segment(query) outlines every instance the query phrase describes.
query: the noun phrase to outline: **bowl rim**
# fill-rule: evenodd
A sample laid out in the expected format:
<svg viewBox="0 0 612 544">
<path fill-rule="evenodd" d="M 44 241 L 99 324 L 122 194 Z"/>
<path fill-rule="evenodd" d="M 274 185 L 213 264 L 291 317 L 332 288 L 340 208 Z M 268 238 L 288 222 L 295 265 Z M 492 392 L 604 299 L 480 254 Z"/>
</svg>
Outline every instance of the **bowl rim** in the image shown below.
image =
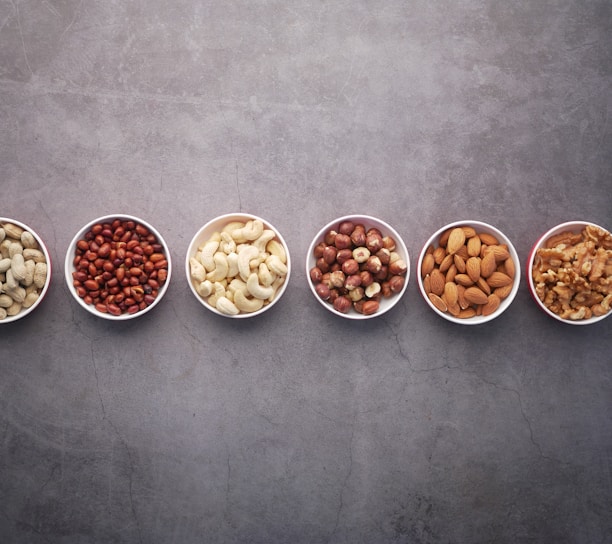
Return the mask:
<svg viewBox="0 0 612 544">
<path fill-rule="evenodd" d="M 497 227 L 489 223 L 479 220 L 466 219 L 454 221 L 443 226 L 437 230 L 427 239 L 420 252 L 415 273 L 420 292 L 427 305 L 438 315 L 446 320 L 456 324 L 471 326 L 485 324 L 495 319 L 504 313 L 512 304 L 518 292 L 521 281 L 520 272 L 521 268 L 519 255 L 509 237 Z M 501 301 L 500 307 L 493 313 L 488 316 L 476 316 L 469 318 L 458 318 L 448 313 L 442 312 L 433 305 L 425 292 L 420 272 L 422 266 L 422 262 L 428 247 L 436 241 L 446 231 L 451 228 L 459 227 L 460 226 L 466 226 L 479 227 L 490 230 L 498 236 L 507 245 L 511 256 L 516 264 L 516 268 L 513 287 L 509 295 Z"/>
<path fill-rule="evenodd" d="M 47 265 L 47 274 L 44 285 L 37 300 L 28 308 L 20 310 L 20 312 L 14 316 L 8 316 L 2 320 L 0 320 L 0 325 L 5 324 L 12 323 L 29 315 L 39 306 L 47 293 L 50 286 L 53 266 L 51 256 L 47 246 L 38 232 L 24 222 L 11 218 L 2 216 L 0 219 L 0 223 L 12 223 L 28 231 L 34 236 L 45 256 Z"/>
<path fill-rule="evenodd" d="M 212 313 L 225 318 L 236 319 L 246 319 L 259 316 L 275 306 L 282 297 L 288 286 L 291 274 L 291 259 L 289 247 L 286 241 L 277 227 L 268 220 L 252 213 L 239 211 L 224 213 L 210 219 L 197 230 L 189 242 L 186 252 L 185 261 L 185 272 L 187 283 L 191 292 L 199 303 Z M 207 230 L 217 223 L 222 223 L 226 224 L 234 220 L 238 221 L 259 220 L 264 224 L 264 227 L 274 231 L 276 237 L 283 246 L 286 254 L 288 272 L 283 283 L 278 289 L 273 300 L 255 312 L 241 313 L 234 315 L 225 314 L 213 307 L 201 296 L 197 292 L 191 280 L 189 259 L 195 255 L 195 244 L 199 237 Z"/>
<path fill-rule="evenodd" d="M 317 231 L 309 245 L 306 256 L 305 269 L 307 281 L 311 292 L 319 304 L 334 315 L 346 319 L 358 321 L 379 317 L 385 314 L 398 304 L 406 292 L 409 283 L 411 267 L 409 251 L 402 237 L 396 229 L 384 220 L 374 216 L 366 214 L 353 213 L 344 215 L 336 218 L 330 221 Z M 310 277 L 310 269 L 312 268 L 314 261 L 313 253 L 315 245 L 321 241 L 326 231 L 332 227 L 346 220 L 358 220 L 363 223 L 380 224 L 386 231 L 383 235 L 387 234 L 392 235 L 404 254 L 403 256 L 407 266 L 404 285 L 400 291 L 387 299 L 388 303 L 373 314 L 367 315 L 361 314 L 352 309 L 345 313 L 339 312 L 329 303 L 321 299 L 317 294 L 313 283 Z"/>
<path fill-rule="evenodd" d="M 573 221 L 565 221 L 554 226 L 549 229 L 543 234 L 537 238 L 530 251 L 525 266 L 525 273 L 531 298 L 535 301 L 537 305 L 543 312 L 557 321 L 568 325 L 579 326 L 591 325 L 603 320 L 612 314 L 612 310 L 603 315 L 580 320 L 572 320 L 564 319 L 547 308 L 536 294 L 533 280 L 532 271 L 533 264 L 537 250 L 542 247 L 546 240 L 553 235 L 566 230 L 578 230 L 588 226 L 593 226 L 610 233 L 611 231 L 591 221 L 581 220 L 575 220 Z"/>
<path fill-rule="evenodd" d="M 97 317 L 111 321 L 124 321 L 140 317 L 154 308 L 161 300 L 167 291 L 172 275 L 172 260 L 169 247 L 160 232 L 150 223 L 140 217 L 131 214 L 123 213 L 105 214 L 86 223 L 78 230 L 69 243 L 66 251 L 64 265 L 64 277 L 70 293 L 79 305 L 93 315 Z M 133 314 L 123 313 L 119 316 L 115 316 L 111 314 L 105 314 L 96 310 L 95 306 L 86 304 L 76 293 L 72 284 L 73 279 L 72 274 L 74 267 L 72 263 L 74 258 L 74 250 L 78 241 L 91 227 L 97 223 L 101 223 L 108 222 L 115 219 L 130 220 L 141 223 L 149 229 L 156 237 L 159 243 L 164 247 L 164 251 L 168 265 L 168 272 L 167 279 L 161 287 L 157 297 L 152 304 L 141 310 Z"/>
</svg>

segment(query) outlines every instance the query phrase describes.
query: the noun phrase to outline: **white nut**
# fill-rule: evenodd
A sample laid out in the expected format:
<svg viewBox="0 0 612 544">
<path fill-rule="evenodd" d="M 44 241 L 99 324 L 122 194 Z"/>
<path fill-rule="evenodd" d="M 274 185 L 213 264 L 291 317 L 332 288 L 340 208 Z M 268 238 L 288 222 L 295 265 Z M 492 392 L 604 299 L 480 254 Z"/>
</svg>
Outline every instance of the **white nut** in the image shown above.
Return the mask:
<svg viewBox="0 0 612 544">
<path fill-rule="evenodd" d="M 5 294 L 0 294 L 0 307 L 3 308 L 7 308 L 11 306 L 13 304 L 13 300 L 9 295 Z"/>
<path fill-rule="evenodd" d="M 16 240 L 20 240 L 22 232 L 25 230 L 20 227 L 11 223 L 4 223 L 3 228 L 7 237 L 12 238 Z"/>
<path fill-rule="evenodd" d="M 215 282 L 213 285 L 213 290 L 212 294 L 208 297 L 207 301 L 211 306 L 216 307 L 216 303 L 219 298 L 225 296 L 225 289 L 224 285 L 220 282 Z"/>
<path fill-rule="evenodd" d="M 228 278 L 232 278 L 236 277 L 239 273 L 238 259 L 238 254 L 234 252 L 227 254 L 228 268 Z"/>
<path fill-rule="evenodd" d="M 264 228 L 263 223 L 259 220 L 249 220 L 243 227 L 235 229 L 230 232 L 232 237 L 236 243 L 243 243 L 249 241 L 254 241 L 262 235 Z"/>
<path fill-rule="evenodd" d="M 13 289 L 5 290 L 5 293 L 9 295 L 13 300 L 14 302 L 18 302 L 20 304 L 24 301 L 26 297 L 26 293 L 25 288 L 19 286 Z"/>
<path fill-rule="evenodd" d="M 251 274 L 251 260 L 256 258 L 259 256 L 259 252 L 256 247 L 249 245 L 245 245 L 240 248 L 238 255 L 238 264 L 239 274 L 241 278 L 246 282 Z"/>
<path fill-rule="evenodd" d="M 264 302 L 262 299 L 252 298 L 248 298 L 242 291 L 238 290 L 234 292 L 234 303 L 239 310 L 247 313 L 251 313 L 257 311 L 263 307 Z"/>
<path fill-rule="evenodd" d="M 32 306 L 39 298 L 39 294 L 36 292 L 32 292 L 27 294 L 22 304 L 23 308 L 28 308 Z"/>
<path fill-rule="evenodd" d="M 47 273 L 47 264 L 44 262 L 36 262 L 35 267 L 33 279 L 33 284 L 37 287 L 42 289 L 46 281 Z"/>
<path fill-rule="evenodd" d="M 215 264 L 215 268 L 207 274 L 207 279 L 213 282 L 218 282 L 223 280 L 227 278 L 229 266 L 226 254 L 218 250 L 213 256 L 213 260 Z"/>
<path fill-rule="evenodd" d="M 259 252 L 262 253 L 266 252 L 266 247 L 269 242 L 276 237 L 275 232 L 269 229 L 264 229 L 261 235 L 257 239 L 253 241 L 253 245 L 258 248 Z"/>
<path fill-rule="evenodd" d="M 236 277 L 231 280 L 228 286 L 228 291 L 233 292 L 235 297 L 236 292 L 240 291 L 245 297 L 249 296 L 247 287 L 246 282 L 240 278 Z"/>
<path fill-rule="evenodd" d="M 23 254 L 24 260 L 32 260 L 37 263 L 43 263 L 47 261 L 44 254 L 41 250 L 37 249 L 29 248 L 23 249 Z"/>
<path fill-rule="evenodd" d="M 11 267 L 11 264 L 12 260 L 11 259 L 7 257 L 0 260 L 0 273 L 4 273 L 5 272 Z"/>
<path fill-rule="evenodd" d="M 286 276 L 288 272 L 288 268 L 282 261 L 278 255 L 272 254 L 267 258 L 266 263 L 270 270 L 276 274 L 280 276 Z"/>
<path fill-rule="evenodd" d="M 17 254 L 21 254 L 23 257 L 23 251 L 24 251 L 23 247 L 20 242 L 14 242 L 10 244 L 9 249 L 9 256 L 11 259 Z"/>
<path fill-rule="evenodd" d="M 222 313 L 228 315 L 237 315 L 240 311 L 233 302 L 230 301 L 226 296 L 222 296 L 217 299 L 215 308 Z"/>
<path fill-rule="evenodd" d="M 19 282 L 18 281 L 14 276 L 12 270 L 13 269 L 10 269 L 6 271 L 6 280 L 5 291 L 11 291 L 15 289 L 19 286 Z"/>
<path fill-rule="evenodd" d="M 194 257 L 189 258 L 190 270 L 190 274 L 192 279 L 199 283 L 203 282 L 206 278 L 206 274 L 207 274 L 206 270 L 199 260 Z"/>
<path fill-rule="evenodd" d="M 6 312 L 8 316 L 12 316 L 16 315 L 21 311 L 22 307 L 22 303 L 17 301 L 14 301 L 14 302 L 10 307 L 6 309 Z"/>
<path fill-rule="evenodd" d="M 270 286 L 276 278 L 276 274 L 272 274 L 266 263 L 260 263 L 258 270 L 258 276 L 260 284 L 266 287 Z"/>
<path fill-rule="evenodd" d="M 236 243 L 232 237 L 228 232 L 221 232 L 221 242 L 218 248 L 226 254 L 232 253 L 236 251 Z"/>
<path fill-rule="evenodd" d="M 274 294 L 274 287 L 267 287 L 260 285 L 257 273 L 253 272 L 248 278 L 246 283 L 249 293 L 256 298 L 264 300 L 267 299 Z"/>
<path fill-rule="evenodd" d="M 23 248 L 35 249 L 38 248 L 38 244 L 36 240 L 33 235 L 29 232 L 28 231 L 24 231 L 21 235 L 20 239 L 22 244 Z"/>
<path fill-rule="evenodd" d="M 196 286 L 196 290 L 200 296 L 205 298 L 209 296 L 213 293 L 213 284 L 210 280 L 205 280 L 201 282 Z"/>
<path fill-rule="evenodd" d="M 27 287 L 32 285 L 34 280 L 34 276 L 36 264 L 33 260 L 27 260 L 24 264 L 26 270 L 26 274 L 22 284 Z"/>
<path fill-rule="evenodd" d="M 208 273 L 215 268 L 214 258 L 213 257 L 217 250 L 219 246 L 219 240 L 210 240 L 204 244 L 198 253 L 197 257 Z"/>
<path fill-rule="evenodd" d="M 274 239 L 269 242 L 266 247 L 268 253 L 272 255 L 276 255 L 283 263 L 287 264 L 287 257 L 286 252 L 283 246 L 279 241 Z"/>
</svg>

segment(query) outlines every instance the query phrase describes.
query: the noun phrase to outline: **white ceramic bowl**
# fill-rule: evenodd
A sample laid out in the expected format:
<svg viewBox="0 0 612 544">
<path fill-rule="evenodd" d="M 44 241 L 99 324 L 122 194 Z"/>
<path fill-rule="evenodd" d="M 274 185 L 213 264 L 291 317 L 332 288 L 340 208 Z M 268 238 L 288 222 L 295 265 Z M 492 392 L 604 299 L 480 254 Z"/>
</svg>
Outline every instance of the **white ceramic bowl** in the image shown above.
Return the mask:
<svg viewBox="0 0 612 544">
<path fill-rule="evenodd" d="M 185 271 L 188 284 L 195 298 L 208 310 L 215 314 L 225 317 L 243 319 L 257 316 L 269 310 L 280 300 L 286 289 L 289 282 L 291 271 L 291 261 L 289 249 L 279 230 L 264 219 L 250 213 L 228 213 L 210 220 L 196 232 L 188 247 L 185 262 Z M 273 296 L 271 301 L 266 301 L 262 307 L 253 311 L 241 311 L 235 315 L 222 312 L 208 302 L 208 297 L 204 297 L 199 294 L 197 289 L 198 283 L 192 279 L 190 261 L 206 243 L 217 233 L 221 233 L 225 227 L 234 222 L 241 223 L 245 225 L 252 221 L 261 221 L 265 229 L 273 231 L 275 235 L 273 239 L 282 245 L 285 255 L 287 272 L 282 283 L 278 287 Z"/>
<path fill-rule="evenodd" d="M 464 325 L 475 325 L 484 323 L 496 318 L 508 309 L 514 299 L 519 288 L 520 280 L 520 264 L 518 255 L 514 247 L 508 237 L 498 229 L 491 225 L 480 221 L 468 220 L 458 221 L 446 225 L 435 232 L 425 243 L 419 256 L 416 273 L 420 291 L 424 299 L 430 308 L 440 316 L 452 322 Z M 429 247 L 433 246 L 434 249 L 438 247 L 440 238 L 447 230 L 462 226 L 466 226 L 473 227 L 477 233 L 485 233 L 493 235 L 497 239 L 500 244 L 505 244 L 515 265 L 515 270 L 513 286 L 509 295 L 501 300 L 500 304 L 496 311 L 486 316 L 478 315 L 467 318 L 462 318 L 456 317 L 447 312 L 443 312 L 434 305 L 429 298 L 425 290 L 421 273 L 423 261 Z"/>
<path fill-rule="evenodd" d="M 371 216 L 355 214 L 343 216 L 331 221 L 321 228 L 315 236 L 310 244 L 306 258 L 306 274 L 309 286 L 317 301 L 327 310 L 336 315 L 347 319 L 358 320 L 368 319 L 380 316 L 392 309 L 401 299 L 407 288 L 410 275 L 410 261 L 408 251 L 402 238 L 394 228 L 382 220 Z M 383 237 L 389 236 L 394 239 L 396 246 L 395 250 L 406 264 L 405 280 L 402 288 L 390 296 L 380 298 L 378 311 L 368 315 L 358 312 L 352 307 L 345 313 L 336 310 L 331 302 L 323 300 L 317 293 L 316 285 L 311 278 L 310 272 L 316 266 L 317 262 L 314 252 L 317 245 L 324 241 L 326 233 L 332 230 L 338 230 L 341 222 L 349 221 L 355 224 L 362 224 L 367 232 L 371 227 L 379 230 Z"/>
<path fill-rule="evenodd" d="M 171 277 L 172 269 L 170 252 L 167 244 L 157 229 L 143 219 L 131 215 L 118 213 L 103 216 L 89 222 L 78 231 L 70 243 L 66 252 L 64 272 L 66 281 L 69 291 L 80 306 L 87 311 L 96 316 L 105 319 L 115 321 L 122 321 L 139 317 L 150 311 L 161 301 L 167 290 Z M 102 225 L 106 228 L 116 220 L 123 222 L 132 222 L 136 225 L 141 225 L 147 229 L 149 233 L 155 236 L 157 244 L 161 245 L 161 250 L 167 262 L 167 279 L 160 283 L 157 295 L 154 300 L 143 309 L 140 309 L 134 313 L 128 312 L 126 308 L 118 315 L 97 309 L 95 304 L 88 304 L 78 294 L 74 282 L 73 274 L 76 270 L 74 262 L 77 249 L 77 243 L 85 238 L 95 225 Z M 111 242 L 112 238 L 105 238 L 115 249 L 117 240 Z M 123 263 L 120 267 L 125 268 Z"/>
<path fill-rule="evenodd" d="M 533 298 L 541 309 L 552 318 L 564 323 L 574 325 L 586 325 L 595 323 L 604 319 L 612 314 L 612 310 L 601 316 L 594 316 L 586 319 L 572 320 L 563 318 L 549 309 L 540 299 L 537 295 L 532 272 L 538 249 L 545 247 L 547 240 L 551 237 L 566 232 L 580 233 L 586 227 L 590 225 L 598 228 L 606 232 L 610 232 L 608 230 L 591 222 L 583 221 L 571 221 L 562 223 L 550 229 L 539 238 L 534 245 L 530 253 L 526 266 L 526 275 L 530 292 Z"/>
<path fill-rule="evenodd" d="M 23 308 L 16 314 L 12 316 L 7 315 L 4 319 L 0 319 L 0 324 L 6 324 L 20 319 L 31 313 L 39 306 L 47 292 L 50 284 L 52 272 L 51 260 L 48 249 L 41 238 L 32 228 L 25 224 L 12 218 L 0 217 L 0 227 L 6 223 L 12 224 L 26 231 L 30 232 L 38 244 L 38 248 L 43 252 L 47 265 L 47 272 L 45 281 L 43 287 L 38 290 L 39 295 L 37 300 L 32 305 L 27 308 Z"/>
</svg>

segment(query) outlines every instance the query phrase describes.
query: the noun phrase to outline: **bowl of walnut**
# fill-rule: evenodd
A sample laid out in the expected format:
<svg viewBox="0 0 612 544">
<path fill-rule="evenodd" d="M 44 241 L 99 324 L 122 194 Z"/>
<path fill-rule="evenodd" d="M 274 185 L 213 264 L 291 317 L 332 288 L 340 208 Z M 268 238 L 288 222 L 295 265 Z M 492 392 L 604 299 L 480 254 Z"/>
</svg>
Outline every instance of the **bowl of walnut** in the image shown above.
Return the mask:
<svg viewBox="0 0 612 544">
<path fill-rule="evenodd" d="M 417 268 L 417 276 L 419 288 L 423 297 L 432 310 L 445 319 L 458 324 L 473 325 L 485 323 L 499 316 L 510 306 L 518 291 L 520 280 L 518 255 L 509 238 L 497 228 L 484 222 L 470 220 L 451 223 L 439 229 L 426 242 L 419 256 Z"/>
<path fill-rule="evenodd" d="M 407 248 L 397 231 L 384 221 L 367 215 L 347 215 L 329 222 L 316 235 L 309 246 L 306 262 L 306 270 L 311 291 L 322 306 L 334 314 L 348 319 L 361 320 L 379 316 L 387 312 L 397 304 L 407 288 L 409 271 L 409 258 Z"/>
<path fill-rule="evenodd" d="M 612 298 L 612 234 L 604 228 L 590 222 L 582 221 L 573 221 L 559 224 L 542 235 L 534 245 L 528 260 L 526 274 L 531 294 L 541 309 L 550 316 L 559 321 L 574 325 L 588 325 L 602 320 L 611 314 Z"/>
</svg>

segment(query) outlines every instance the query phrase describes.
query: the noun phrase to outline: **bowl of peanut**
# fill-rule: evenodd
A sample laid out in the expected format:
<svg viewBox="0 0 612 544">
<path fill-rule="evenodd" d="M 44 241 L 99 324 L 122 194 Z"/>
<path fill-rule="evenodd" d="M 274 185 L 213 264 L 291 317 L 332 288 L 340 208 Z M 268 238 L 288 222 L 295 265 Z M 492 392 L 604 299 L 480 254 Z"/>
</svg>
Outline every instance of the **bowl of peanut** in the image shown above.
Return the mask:
<svg viewBox="0 0 612 544">
<path fill-rule="evenodd" d="M 362 320 L 380 316 L 392 309 L 400 300 L 407 288 L 409 273 L 409 258 L 408 251 L 399 233 L 387 223 L 377 218 L 366 215 L 347 215 L 333 220 L 320 229 L 309 246 L 306 261 L 306 271 L 311 291 L 319 303 L 330 312 L 347 319 Z"/>
<path fill-rule="evenodd" d="M 518 291 L 520 280 L 518 254 L 508 237 L 492 225 L 478 221 L 466 220 L 448 224 L 437 231 L 427 240 L 419 256 L 417 267 L 417 276 L 420 292 L 430 308 L 443 318 L 458 324 L 473 325 L 485 323 L 499 316 L 510 306 Z"/>
<path fill-rule="evenodd" d="M 68 246 L 65 259 L 65 279 L 70 292 L 79 305 L 93 315 L 109 320 L 120 321 L 142 316 L 156 306 L 167 291 L 171 275 L 171 260 L 169 248 L 160 233 L 150 224 L 134 215 L 114 214 L 100 217 L 89 222 L 78 231 Z"/>
<path fill-rule="evenodd" d="M 526 267 L 526 274 L 530 291 L 537 304 L 545 313 L 561 322 L 574 325 L 588 325 L 604 319 L 612 313 L 612 234 L 601 226 L 585 221 L 572 221 L 560 224 L 552 228 L 542 235 L 533 246 Z"/>
<path fill-rule="evenodd" d="M 231 318 L 247 318 L 259 315 L 273 307 L 281 298 L 287 287 L 291 271 L 291 261 L 288 247 L 280 232 L 266 220 L 248 213 L 228 213 L 210 220 L 197 231 L 188 247 L 185 263 L 185 271 L 189 286 L 197 301 L 214 314 Z"/>
<path fill-rule="evenodd" d="M 10 323 L 22 318 L 34 311 L 42 301 L 49 287 L 51 278 L 51 262 L 49 253 L 44 243 L 38 234 L 26 224 L 10 218 L 0 217 L 0 324 Z"/>
</svg>

